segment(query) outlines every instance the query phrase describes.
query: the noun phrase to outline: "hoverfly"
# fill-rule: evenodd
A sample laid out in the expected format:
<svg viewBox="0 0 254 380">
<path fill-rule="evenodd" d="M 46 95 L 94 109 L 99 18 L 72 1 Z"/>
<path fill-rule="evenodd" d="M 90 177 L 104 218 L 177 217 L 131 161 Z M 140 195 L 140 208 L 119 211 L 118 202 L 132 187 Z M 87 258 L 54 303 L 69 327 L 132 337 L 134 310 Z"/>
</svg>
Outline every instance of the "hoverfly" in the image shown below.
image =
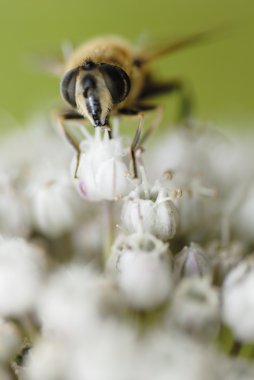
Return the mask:
<svg viewBox="0 0 254 380">
<path fill-rule="evenodd" d="M 69 107 L 69 111 L 59 115 L 59 120 L 69 141 L 74 145 L 74 141 L 67 133 L 63 123 L 67 120 L 80 120 L 87 121 L 95 127 L 100 127 L 110 129 L 110 116 L 135 115 L 143 117 L 143 113 L 156 109 L 156 105 L 146 103 L 150 98 L 167 93 L 178 92 L 184 95 L 185 85 L 181 80 L 157 80 L 151 67 L 152 62 L 164 55 L 169 54 L 205 39 L 209 36 L 211 32 L 201 32 L 172 42 L 160 47 L 149 49 L 138 50 L 122 38 L 113 36 L 97 38 L 90 40 L 73 50 L 66 61 L 64 68 L 60 86 L 60 90 L 62 97 Z M 131 150 L 133 161 L 140 136 L 140 128 L 138 128 Z M 182 115 L 186 118 L 190 111 L 191 100 L 185 98 Z M 137 174 L 134 168 L 134 177 Z M 78 145 L 74 148 L 78 151 Z"/>
</svg>

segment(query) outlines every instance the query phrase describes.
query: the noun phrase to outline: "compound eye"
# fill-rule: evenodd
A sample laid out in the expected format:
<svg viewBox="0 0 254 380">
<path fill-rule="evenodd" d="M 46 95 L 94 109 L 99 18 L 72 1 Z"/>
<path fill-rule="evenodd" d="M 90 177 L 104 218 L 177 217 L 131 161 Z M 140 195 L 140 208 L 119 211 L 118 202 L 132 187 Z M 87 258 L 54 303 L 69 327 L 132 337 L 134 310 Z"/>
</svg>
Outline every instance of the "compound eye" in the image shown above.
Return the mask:
<svg viewBox="0 0 254 380">
<path fill-rule="evenodd" d="M 126 98 L 129 93 L 131 86 L 130 79 L 126 72 L 120 68 L 120 67 L 104 63 L 100 63 L 100 70 L 110 93 L 113 101 L 116 104 L 121 102 Z"/>
<path fill-rule="evenodd" d="M 60 84 L 60 91 L 62 96 L 64 100 L 70 104 L 71 106 L 76 107 L 75 93 L 76 83 L 76 79 L 78 71 L 78 67 L 67 72 L 63 77 Z"/>
</svg>

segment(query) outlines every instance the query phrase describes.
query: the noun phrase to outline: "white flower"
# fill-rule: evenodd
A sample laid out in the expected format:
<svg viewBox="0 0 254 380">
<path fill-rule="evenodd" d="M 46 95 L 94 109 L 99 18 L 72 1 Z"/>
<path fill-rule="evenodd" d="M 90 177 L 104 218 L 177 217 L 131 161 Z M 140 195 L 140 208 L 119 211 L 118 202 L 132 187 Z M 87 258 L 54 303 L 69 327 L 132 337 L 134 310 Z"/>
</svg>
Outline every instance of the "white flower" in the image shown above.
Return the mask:
<svg viewBox="0 0 254 380">
<path fill-rule="evenodd" d="M 62 341 L 53 337 L 49 338 L 47 337 L 43 337 L 38 340 L 33 348 L 29 352 L 28 356 L 26 360 L 25 366 L 22 371 L 22 380 L 46 380 L 66 379 L 65 375 L 69 360 L 69 352 L 68 347 L 65 341 Z"/>
<path fill-rule="evenodd" d="M 0 361 L 1 363 L 6 362 L 11 359 L 17 354 L 20 349 L 22 341 L 21 339 L 21 335 L 14 323 L 3 320 L 0 320 L 0 339 L 1 343 L 0 348 Z"/>
<path fill-rule="evenodd" d="M 70 380 L 83 380 L 88 378 L 90 380 L 118 380 L 141 379 L 138 375 L 138 364 L 140 359 L 141 361 L 138 340 L 135 336 L 135 330 L 130 328 L 123 324 L 111 324 L 103 328 L 99 328 L 95 331 L 91 340 L 84 339 L 82 343 L 78 346 L 76 345 L 70 353 L 69 362 L 70 364 L 67 379 Z"/>
<path fill-rule="evenodd" d="M 150 233 L 154 235 L 158 238 L 164 241 L 167 241 L 175 235 L 179 219 L 178 211 L 173 202 L 174 196 L 170 197 L 170 192 L 158 182 L 152 187 L 144 181 L 132 191 L 126 199 L 122 211 L 121 218 L 123 225 L 129 233 L 139 232 Z"/>
<path fill-rule="evenodd" d="M 241 192 L 238 197 L 238 204 L 235 212 L 232 216 L 231 219 L 234 229 L 236 235 L 243 240 L 252 243 L 254 242 L 254 181 L 250 184 L 246 184 L 242 186 Z"/>
<path fill-rule="evenodd" d="M 82 204 L 73 188 L 72 184 L 68 177 L 62 173 L 49 173 L 45 176 L 39 177 L 37 183 L 35 182 L 30 188 L 30 198 L 32 215 L 36 228 L 47 236 L 56 237 L 61 235 L 69 231 L 74 227 L 81 212 Z"/>
<path fill-rule="evenodd" d="M 214 188 L 205 186 L 203 185 L 202 180 L 199 176 L 195 177 L 185 177 L 181 174 L 174 175 L 172 183 L 178 186 L 182 189 L 182 197 L 176 200 L 176 205 L 179 212 L 179 234 L 187 236 L 192 240 L 200 241 L 207 237 L 212 232 L 217 231 L 217 227 L 220 215 L 219 204 Z M 208 219 L 210 223 L 206 223 Z"/>
<path fill-rule="evenodd" d="M 13 380 L 13 375 L 10 371 L 10 369 L 5 367 L 1 365 L 0 366 L 0 376 L 1 380 Z"/>
<path fill-rule="evenodd" d="M 117 284 L 125 296 L 131 307 L 141 310 L 148 310 L 156 308 L 167 301 L 170 295 L 172 288 L 172 281 L 171 264 L 168 245 L 162 242 L 149 234 L 134 234 L 129 236 L 120 236 L 116 241 L 113 247 L 112 255 L 109 260 L 109 267 L 114 270 L 116 277 Z"/>
<path fill-rule="evenodd" d="M 14 185 L 8 177 L 3 174 L 0 174 L 0 233 L 5 236 L 27 236 L 30 230 L 30 223 L 31 225 L 30 216 L 28 210 L 28 206 L 26 200 L 17 190 Z"/>
<path fill-rule="evenodd" d="M 127 166 L 123 159 L 126 154 L 123 148 L 121 139 L 117 137 L 109 140 L 108 132 L 104 130 L 104 137 L 101 136 L 102 133 L 100 128 L 96 128 L 94 138 L 90 138 L 80 143 L 81 154 L 79 158 L 75 157 L 72 163 L 72 176 L 76 187 L 82 197 L 89 201 L 114 200 L 127 194 L 131 188 L 130 174 Z"/>
<path fill-rule="evenodd" d="M 190 246 L 186 246 L 175 256 L 174 265 L 174 271 L 178 280 L 182 277 L 195 276 L 203 277 L 211 274 L 211 265 L 209 262 L 208 256 L 202 248 L 198 245 L 194 243 L 191 243 Z"/>
<path fill-rule="evenodd" d="M 218 355 L 208 346 L 204 346 L 195 340 L 175 329 L 167 331 L 163 330 L 156 330 L 148 334 L 143 340 L 139 347 L 140 355 L 137 365 L 138 370 L 141 366 L 143 376 L 137 377 L 137 379 L 145 379 L 154 380 L 152 379 L 165 380 L 169 379 L 176 380 L 205 380 L 217 380 L 220 368 L 220 363 Z"/>
<path fill-rule="evenodd" d="M 18 316 L 31 310 L 32 306 L 33 306 L 41 286 L 42 277 L 45 265 L 45 260 L 43 252 L 38 248 L 28 243 L 22 239 L 5 239 L 1 238 L 0 243 L 0 314 L 2 317 L 9 316 Z"/>
<path fill-rule="evenodd" d="M 219 296 L 217 291 L 209 283 L 207 279 L 203 279 L 196 277 L 190 277 L 182 280 L 176 289 L 173 298 L 170 311 L 170 315 L 171 319 L 176 326 L 190 334 L 196 335 L 202 338 L 208 337 L 209 338 L 215 335 L 218 331 L 220 321 L 219 304 Z"/>
<path fill-rule="evenodd" d="M 217 275 L 220 285 L 226 274 L 240 262 L 246 254 L 246 248 L 244 242 L 238 241 L 233 240 L 226 245 L 219 241 L 211 241 L 206 248 L 207 253 L 209 258 L 209 261 L 212 265 L 216 272 L 216 277 Z"/>
<path fill-rule="evenodd" d="M 151 155 L 151 158 L 149 162 L 149 167 L 151 168 L 151 172 L 155 173 L 156 177 L 169 169 L 177 173 L 181 173 L 186 178 L 194 178 L 198 173 L 201 175 L 206 173 L 208 165 L 208 161 L 205 142 L 207 140 L 206 135 L 206 128 L 201 129 L 197 125 L 192 128 L 178 125 L 173 130 L 160 138 Z M 211 139 L 211 136 L 207 136 Z"/>
<path fill-rule="evenodd" d="M 254 367 L 252 361 L 246 360 L 237 360 L 237 358 L 233 358 L 230 360 L 224 360 L 221 372 L 222 374 L 222 378 L 226 380 L 253 380 L 254 376 Z"/>
<path fill-rule="evenodd" d="M 241 262 L 233 269 L 229 273 L 224 282 L 222 290 L 222 316 L 224 321 L 232 330 L 238 340 L 245 342 L 254 342 L 254 295 L 253 291 L 254 287 L 254 257 L 250 256 L 249 258 Z"/>
<path fill-rule="evenodd" d="M 121 308 L 122 303 L 112 282 L 87 267 L 71 265 L 73 266 L 61 268 L 53 274 L 38 301 L 38 316 L 42 323 L 42 327 L 45 333 L 61 335 L 71 340 L 80 340 L 82 336 L 90 336 L 101 324 L 111 312 L 117 311 L 118 307 Z"/>
</svg>

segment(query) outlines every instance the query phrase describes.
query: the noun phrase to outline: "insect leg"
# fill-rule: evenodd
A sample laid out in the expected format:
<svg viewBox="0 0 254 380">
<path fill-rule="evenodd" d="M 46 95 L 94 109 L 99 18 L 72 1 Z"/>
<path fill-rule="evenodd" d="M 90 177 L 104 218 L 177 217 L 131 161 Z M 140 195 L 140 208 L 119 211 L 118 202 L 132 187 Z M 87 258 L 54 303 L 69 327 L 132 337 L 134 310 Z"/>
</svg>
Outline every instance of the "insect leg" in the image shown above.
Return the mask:
<svg viewBox="0 0 254 380">
<path fill-rule="evenodd" d="M 61 134 L 74 149 L 75 151 L 79 151 L 79 145 L 68 129 L 66 125 L 67 120 L 68 121 L 72 121 L 83 120 L 85 119 L 80 115 L 73 112 L 67 112 L 62 114 L 58 114 L 56 117 L 58 130 Z"/>
<path fill-rule="evenodd" d="M 134 137 L 130 148 L 130 153 L 131 157 L 133 174 L 133 178 L 138 178 L 137 164 L 136 159 L 136 152 L 139 146 L 140 141 L 143 127 L 144 123 L 144 114 L 142 113 L 140 113 L 137 115 L 139 119 L 139 123 Z"/>
<path fill-rule="evenodd" d="M 77 178 L 77 174 L 80 158 L 81 153 L 80 151 L 79 144 L 72 135 L 68 129 L 66 125 L 66 121 L 71 121 L 84 120 L 84 117 L 74 112 L 68 112 L 61 114 L 57 115 L 57 119 L 58 123 L 57 125 L 60 132 L 71 146 L 75 150 L 77 159 L 74 175 L 74 178 Z"/>
<path fill-rule="evenodd" d="M 159 125 L 161 121 L 163 113 L 163 107 L 157 105 L 151 104 L 147 104 L 137 103 L 133 108 L 129 109 L 123 108 L 125 109 L 120 109 L 119 111 L 122 115 L 139 116 L 141 112 L 142 113 L 149 111 L 154 111 L 156 114 L 156 116 L 152 123 L 142 137 L 139 142 L 139 148 L 146 141 L 151 134 Z"/>
<path fill-rule="evenodd" d="M 163 107 L 159 106 L 156 106 L 156 108 L 154 108 L 156 115 L 154 119 L 146 131 L 143 135 L 141 139 L 140 138 L 139 147 L 143 148 L 142 147 L 142 146 L 145 142 L 158 127 L 160 124 L 162 119 L 163 113 L 164 112 Z"/>
</svg>

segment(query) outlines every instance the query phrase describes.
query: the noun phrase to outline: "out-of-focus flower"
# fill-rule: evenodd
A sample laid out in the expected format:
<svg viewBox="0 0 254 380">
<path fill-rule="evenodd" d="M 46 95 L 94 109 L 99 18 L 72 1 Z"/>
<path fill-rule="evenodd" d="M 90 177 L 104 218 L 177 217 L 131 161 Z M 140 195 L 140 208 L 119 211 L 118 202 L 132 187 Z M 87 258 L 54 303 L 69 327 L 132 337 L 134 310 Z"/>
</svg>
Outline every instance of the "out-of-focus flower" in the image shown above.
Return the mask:
<svg viewBox="0 0 254 380">
<path fill-rule="evenodd" d="M 62 142 L 53 127 L 46 118 L 36 118 L 27 125 L 20 128 L 20 126 L 13 128 L 12 132 L 2 139 L 0 155 L 1 169 L 8 173 L 13 178 L 23 185 L 29 182 L 31 173 L 46 159 L 50 162 L 52 167 L 65 168 L 68 170 L 68 163 L 71 157 L 71 150 L 68 150 Z"/>
<path fill-rule="evenodd" d="M 236 209 L 233 213 L 231 217 L 232 224 L 234 231 L 235 235 L 242 240 L 252 245 L 254 241 L 254 182 L 251 183 L 248 183 L 243 186 L 238 193 L 238 204 L 236 205 Z"/>
<path fill-rule="evenodd" d="M 218 292 L 210 285 L 208 280 L 195 277 L 190 277 L 182 280 L 176 289 L 172 302 L 170 312 L 170 317 L 174 324 L 187 333 L 203 338 L 209 338 L 214 336 L 218 331 L 220 321 L 219 298 Z"/>
<path fill-rule="evenodd" d="M 13 358 L 18 352 L 20 348 L 21 344 L 21 335 L 14 323 L 3 320 L 0 320 L 0 339 L 1 343 L 0 348 L 0 363 L 4 363 Z"/>
<path fill-rule="evenodd" d="M 129 169 L 124 159 L 126 152 L 119 136 L 109 140 L 108 131 L 102 132 L 100 128 L 95 128 L 95 136 L 88 138 L 80 144 L 81 153 L 79 157 L 75 156 L 72 163 L 72 176 L 76 187 L 82 197 L 90 201 L 114 200 L 127 194 L 130 190 L 132 186 Z"/>
<path fill-rule="evenodd" d="M 69 359 L 69 354 L 68 347 L 65 341 L 60 340 L 53 337 L 49 338 L 47 337 L 43 337 L 37 341 L 34 347 L 29 353 L 24 366 L 21 373 L 21 380 L 46 380 L 66 379 L 65 374 L 68 367 Z"/>
<path fill-rule="evenodd" d="M 140 232 L 149 233 L 164 241 L 167 241 L 175 235 L 177 226 L 179 221 L 179 217 L 177 209 L 173 202 L 179 192 L 169 192 L 168 189 L 163 186 L 158 182 L 153 186 L 151 186 L 143 179 L 142 183 L 133 190 L 128 196 L 125 201 L 122 211 L 121 219 L 124 227 L 131 233 Z"/>
<path fill-rule="evenodd" d="M 134 234 L 127 236 L 119 236 L 113 247 L 112 255 L 109 260 L 109 267 L 114 271 L 117 283 L 127 300 L 130 306 L 136 309 L 143 310 L 151 310 L 165 303 L 169 298 L 172 288 L 172 275 L 170 254 L 168 245 L 157 239 L 153 236 L 149 234 Z"/>
<path fill-rule="evenodd" d="M 44 253 L 38 248 L 28 243 L 22 239 L 5 239 L 1 238 L 0 241 L 0 314 L 2 317 L 15 316 L 13 317 L 19 316 L 31 310 L 31 309 L 34 304 L 41 286 L 42 278 L 45 268 L 45 260 Z"/>
<path fill-rule="evenodd" d="M 0 234 L 6 236 L 18 236 L 23 237 L 27 236 L 30 230 L 30 224 L 31 224 L 27 201 L 22 194 L 19 193 L 12 182 L 10 178 L 3 174 L 0 174 Z"/>
<path fill-rule="evenodd" d="M 238 340 L 245 342 L 254 342 L 254 295 L 253 291 L 254 287 L 254 259 L 253 255 L 239 263 L 236 267 L 229 272 L 224 282 L 222 290 L 222 316 L 225 323 L 232 329 L 235 336 Z"/>
<path fill-rule="evenodd" d="M 206 250 L 209 260 L 215 271 L 217 276 L 219 276 L 218 280 L 220 281 L 220 285 L 224 278 L 227 273 L 238 264 L 245 257 L 246 253 L 246 248 L 244 243 L 240 241 L 231 241 L 226 245 L 222 244 L 221 241 L 212 241 L 207 245 Z"/>
<path fill-rule="evenodd" d="M 202 129 L 196 126 L 193 128 L 178 125 L 175 129 L 163 136 L 153 150 L 149 164 L 152 174 L 153 172 L 156 178 L 168 169 L 174 171 L 172 172 L 181 173 L 186 178 L 194 178 L 198 173 L 201 177 L 206 172 L 209 162 L 206 151 L 206 147 L 204 141 L 206 134 L 205 128 Z"/>
<path fill-rule="evenodd" d="M 71 230 L 77 223 L 83 209 L 82 204 L 73 187 L 70 178 L 63 172 L 47 170 L 47 164 L 43 169 L 43 170 L 29 187 L 29 197 L 31 204 L 31 208 L 32 218 L 36 229 L 45 234 L 46 236 L 55 237 L 59 236 Z"/>
<path fill-rule="evenodd" d="M 221 379 L 222 378 L 226 380 L 252 380 L 254 377 L 254 369 L 253 364 L 251 361 L 243 360 L 238 360 L 234 358 L 230 360 L 224 360 L 221 364 L 221 369 L 220 371 L 222 375 Z"/>
<path fill-rule="evenodd" d="M 112 323 L 105 326 L 98 326 L 97 330 L 93 331 L 92 339 L 88 340 L 84 339 L 79 346 L 76 345 L 70 353 L 69 362 L 70 363 L 67 375 L 67 380 L 73 380 L 71 379 L 82 380 L 88 378 L 91 380 L 116 380 L 140 379 L 138 363 L 142 360 L 141 353 L 141 348 L 138 343 L 138 338 L 134 330 L 123 324 Z"/>
<path fill-rule="evenodd" d="M 72 340 L 74 339 L 78 340 L 83 336 L 89 337 L 106 318 L 108 314 L 117 312 L 122 307 L 122 303 L 116 289 L 111 281 L 100 275 L 89 267 L 77 266 L 74 265 L 69 267 L 65 267 L 56 272 L 50 279 L 41 296 L 38 301 L 38 315 L 45 333 L 60 335 Z"/>
<path fill-rule="evenodd" d="M 215 189 L 211 187 L 211 188 L 204 185 L 200 176 L 192 177 L 184 177 L 183 173 L 174 176 L 172 182 L 175 186 L 179 186 L 182 190 L 182 197 L 176 200 L 176 205 L 179 212 L 179 226 L 178 233 L 183 236 L 188 236 L 189 239 L 196 241 L 206 241 L 207 237 L 216 230 L 218 229 L 217 225 L 220 215 L 219 204 L 219 200 L 216 195 Z M 205 222 L 210 219 L 210 223 Z"/>
<path fill-rule="evenodd" d="M 182 277 L 196 276 L 201 277 L 205 277 L 211 274 L 212 270 L 209 260 L 208 256 L 204 250 L 198 245 L 194 243 L 191 243 L 190 246 L 185 246 L 182 251 L 178 253 L 175 257 L 174 262 L 174 272 L 178 281 Z"/>
<path fill-rule="evenodd" d="M 1 380 L 13 380 L 13 374 L 9 367 L 3 366 L 0 364 L 0 376 Z"/>
<path fill-rule="evenodd" d="M 140 348 L 141 353 L 138 363 L 143 370 L 142 375 L 140 379 L 147 379 L 151 380 L 155 378 L 159 380 L 173 379 L 176 380 L 202 380 L 204 379 L 215 380 L 219 379 L 221 365 L 219 355 L 208 346 L 204 346 L 201 342 L 191 338 L 191 337 L 173 328 L 166 332 L 163 328 L 161 332 L 157 330 L 153 333 L 148 334 Z"/>
</svg>

